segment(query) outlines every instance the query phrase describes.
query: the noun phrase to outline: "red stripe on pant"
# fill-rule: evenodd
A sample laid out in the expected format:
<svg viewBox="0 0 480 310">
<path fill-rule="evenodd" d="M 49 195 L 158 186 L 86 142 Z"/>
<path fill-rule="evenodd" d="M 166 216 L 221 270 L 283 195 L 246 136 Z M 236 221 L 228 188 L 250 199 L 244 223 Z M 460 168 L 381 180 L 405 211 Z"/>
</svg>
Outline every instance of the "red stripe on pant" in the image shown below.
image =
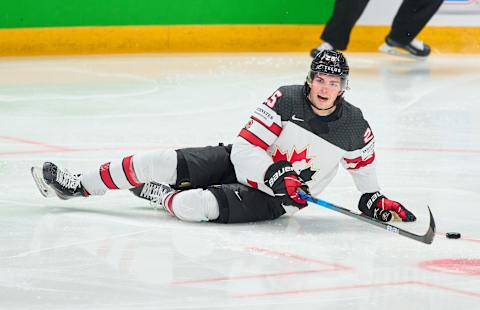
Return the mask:
<svg viewBox="0 0 480 310">
<path fill-rule="evenodd" d="M 103 182 L 107 187 L 109 189 L 119 189 L 114 183 L 109 170 L 110 164 L 110 162 L 103 164 L 100 167 L 100 176 Z"/>
<path fill-rule="evenodd" d="M 122 160 L 122 165 L 124 173 L 128 181 L 132 186 L 137 187 L 143 184 L 139 182 L 137 178 L 134 170 L 132 161 L 133 155 L 130 156 L 126 157 Z"/>
</svg>

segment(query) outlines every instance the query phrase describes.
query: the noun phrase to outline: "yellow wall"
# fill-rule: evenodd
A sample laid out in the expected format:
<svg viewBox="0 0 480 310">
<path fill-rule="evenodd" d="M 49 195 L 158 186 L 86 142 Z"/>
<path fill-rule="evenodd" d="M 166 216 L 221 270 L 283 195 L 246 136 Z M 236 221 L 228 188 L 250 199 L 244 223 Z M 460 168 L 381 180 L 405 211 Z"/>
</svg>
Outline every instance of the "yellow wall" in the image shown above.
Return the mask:
<svg viewBox="0 0 480 310">
<path fill-rule="evenodd" d="M 319 37 L 324 25 L 177 25 L 175 26 L 121 26 L 87 27 L 27 28 L 13 29 L 0 29 L 0 56 L 71 54 L 136 53 L 175 52 L 234 52 L 251 51 L 255 52 L 296 51 L 308 52 L 312 48 L 320 43 Z M 418 37 L 431 45 L 434 53 L 480 53 L 480 27 L 461 27 L 427 26 Z M 389 30 L 389 26 L 356 26 L 353 30 L 348 52 L 375 52 Z"/>
</svg>

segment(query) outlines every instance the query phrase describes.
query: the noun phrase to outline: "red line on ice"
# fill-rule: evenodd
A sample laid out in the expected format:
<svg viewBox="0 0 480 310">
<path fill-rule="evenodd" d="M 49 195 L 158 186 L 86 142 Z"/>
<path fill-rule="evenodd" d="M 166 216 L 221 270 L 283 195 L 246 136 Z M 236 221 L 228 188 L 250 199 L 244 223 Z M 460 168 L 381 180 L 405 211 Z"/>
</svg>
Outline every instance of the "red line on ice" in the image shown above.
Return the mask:
<svg viewBox="0 0 480 310">
<path fill-rule="evenodd" d="M 470 149 L 442 148 L 432 148 L 412 147 L 378 147 L 379 150 L 391 151 L 410 152 L 426 152 L 447 153 L 459 153 L 476 154 L 480 154 L 480 150 L 478 149 Z"/>
<path fill-rule="evenodd" d="M 260 274 L 255 274 L 234 276 L 213 278 L 196 279 L 172 282 L 173 285 L 186 284 L 196 284 L 228 281 L 263 278 L 272 277 L 293 276 L 307 274 L 326 272 L 335 272 L 349 270 L 353 268 L 335 263 L 327 262 L 298 255 L 285 252 L 275 251 L 263 248 L 255 247 L 246 247 L 245 250 L 266 254 L 272 256 L 286 258 L 290 260 L 299 261 L 308 264 L 317 264 L 325 266 L 327 268 L 319 269 L 300 270 Z"/>
<path fill-rule="evenodd" d="M 142 150 L 146 150 L 165 149 L 174 148 L 193 147 L 190 145 L 171 145 L 149 146 L 137 146 L 139 147 L 126 146 L 94 148 L 74 148 L 56 145 L 52 145 L 47 143 L 17 137 L 0 135 L 0 139 L 5 140 L 12 141 L 24 144 L 41 146 L 47 149 L 35 150 L 24 150 L 0 152 L 0 156 L 3 155 L 37 154 L 52 152 L 56 153 L 67 152 L 98 152 L 111 150 L 118 151 L 135 149 Z M 480 149 L 471 149 L 439 148 L 404 147 L 379 147 L 378 150 L 401 152 L 427 152 L 450 153 L 480 154 Z"/>
<path fill-rule="evenodd" d="M 440 285 L 428 282 L 418 281 L 413 281 L 414 284 L 416 284 L 432 288 L 435 288 L 447 291 L 461 294 L 476 297 L 480 297 L 480 292 L 475 292 L 458 289 Z"/>
<path fill-rule="evenodd" d="M 70 148 L 56 145 L 52 145 L 38 141 L 29 140 L 21 138 L 9 136 L 0 136 L 0 139 L 12 141 L 24 144 L 32 145 L 36 145 L 40 146 L 57 151 L 68 151 L 72 149 Z"/>
<path fill-rule="evenodd" d="M 173 285 L 192 284 L 198 284 L 218 282 L 231 281 L 250 279 L 255 279 L 275 277 L 293 276 L 305 274 L 321 273 L 326 272 L 333 272 L 337 269 L 327 268 L 325 269 L 318 269 L 302 270 L 282 272 L 272 273 L 258 274 L 246 275 L 223 277 L 198 279 L 179 281 L 172 282 Z"/>
<path fill-rule="evenodd" d="M 370 284 L 359 284 L 355 285 L 339 286 L 319 288 L 300 289 L 294 290 L 275 291 L 246 294 L 235 295 L 232 297 L 239 298 L 246 298 L 263 297 L 285 295 L 297 295 L 301 294 L 322 292 L 347 290 L 358 289 L 370 288 L 383 287 L 393 286 L 410 285 L 415 282 L 409 281 L 403 281 L 401 282 L 393 282 Z"/>
<path fill-rule="evenodd" d="M 468 291 L 435 284 L 427 282 L 419 281 L 402 281 L 398 282 L 375 283 L 367 284 L 362 284 L 341 286 L 318 288 L 279 291 L 265 292 L 246 294 L 233 295 L 232 297 L 237 298 L 248 298 L 267 297 L 272 296 L 293 295 L 297 295 L 309 293 L 315 293 L 333 291 L 353 290 L 358 289 L 377 288 L 393 286 L 418 285 L 430 288 L 433 288 L 460 294 L 475 297 L 480 297 L 480 293 L 476 292 Z"/>
<path fill-rule="evenodd" d="M 317 259 L 313 259 L 286 252 L 283 252 L 275 251 L 263 248 L 255 247 L 247 247 L 247 250 L 253 251 L 279 257 L 285 257 L 289 259 L 300 261 L 307 263 L 311 263 L 329 266 L 335 269 L 336 270 L 349 270 L 353 268 L 344 265 L 322 261 Z"/>
<path fill-rule="evenodd" d="M 168 149 L 176 148 L 193 147 L 190 145 L 173 145 L 151 146 L 123 146 L 113 147 L 91 148 L 72 148 L 43 144 L 39 142 L 34 144 L 47 147 L 49 149 L 12 151 L 0 152 L 0 155 L 12 155 L 31 154 L 54 153 L 83 152 L 91 152 L 114 151 L 125 151 L 134 149 L 139 150 L 145 150 Z M 380 148 L 378 149 L 386 151 L 415 152 L 424 152 L 455 153 L 476 154 L 480 154 L 480 150 L 456 149 L 419 149 L 407 148 Z M 8 140 L 4 137 L 0 135 L 0 139 Z M 21 142 L 17 140 L 7 139 L 12 141 Z M 33 144 L 35 143 L 28 143 Z"/>
</svg>

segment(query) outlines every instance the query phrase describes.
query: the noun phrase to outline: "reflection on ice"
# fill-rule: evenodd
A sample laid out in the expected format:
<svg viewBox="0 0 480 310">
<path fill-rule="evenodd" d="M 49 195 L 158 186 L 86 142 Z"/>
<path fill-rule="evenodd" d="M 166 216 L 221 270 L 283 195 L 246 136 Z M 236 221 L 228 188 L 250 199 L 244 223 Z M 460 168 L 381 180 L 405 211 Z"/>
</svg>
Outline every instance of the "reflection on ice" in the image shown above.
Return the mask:
<svg viewBox="0 0 480 310">
<path fill-rule="evenodd" d="M 109 193 L 102 197 L 71 201 L 47 200 L 40 196 L 31 179 L 29 168 L 46 160 L 55 160 L 72 171 L 95 167 L 106 160 L 141 151 L 229 142 L 236 135 L 255 105 L 273 93 L 277 86 L 302 82 L 310 60 L 305 54 L 273 54 L 138 55 L 116 56 L 12 58 L 0 59 L 0 309 L 124 309 L 227 308 L 250 309 L 338 309 L 375 309 L 388 305 L 389 309 L 417 308 L 420 303 L 424 309 L 476 309 L 480 299 L 479 264 L 480 216 L 478 211 L 480 166 L 475 164 L 480 153 L 480 99 L 478 92 L 480 62 L 477 56 L 432 56 L 427 61 L 419 62 L 375 54 L 349 54 L 352 80 L 346 98 L 363 109 L 377 138 L 379 177 L 384 192 L 404 202 L 422 218 L 416 224 L 400 224 L 420 233 L 424 232 L 428 205 L 432 208 L 439 232 L 433 244 L 429 246 L 400 237 L 334 212 L 312 205 L 295 215 L 264 223 L 228 225 L 210 223 L 196 224 L 180 222 L 161 211 L 151 209 L 146 202 L 124 192 Z M 358 196 L 348 175 L 341 171 L 322 198 L 355 210 Z M 460 231 L 463 239 L 451 240 L 443 238 L 446 231 Z"/>
</svg>

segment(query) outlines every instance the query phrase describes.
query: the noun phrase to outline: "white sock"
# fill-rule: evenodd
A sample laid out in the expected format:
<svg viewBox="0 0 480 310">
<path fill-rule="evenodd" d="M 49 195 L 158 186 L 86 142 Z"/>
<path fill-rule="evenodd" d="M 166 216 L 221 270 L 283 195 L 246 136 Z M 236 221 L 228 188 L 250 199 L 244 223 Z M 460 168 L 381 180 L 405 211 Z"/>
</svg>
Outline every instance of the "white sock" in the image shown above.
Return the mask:
<svg viewBox="0 0 480 310">
<path fill-rule="evenodd" d="M 173 150 L 161 150 L 163 151 L 158 151 L 135 155 L 133 159 L 133 164 L 136 175 L 139 181 L 143 183 L 154 181 L 158 183 L 175 184 L 177 176 L 177 153 Z"/>
<path fill-rule="evenodd" d="M 150 152 L 127 157 L 102 164 L 99 169 L 82 174 L 81 179 L 81 183 L 88 192 L 93 195 L 102 195 L 109 189 L 126 189 L 138 186 L 142 183 L 154 181 L 159 183 L 174 184 L 176 180 L 177 173 L 176 169 L 177 163 L 177 153 L 173 150 L 164 150 L 160 151 Z"/>
</svg>

